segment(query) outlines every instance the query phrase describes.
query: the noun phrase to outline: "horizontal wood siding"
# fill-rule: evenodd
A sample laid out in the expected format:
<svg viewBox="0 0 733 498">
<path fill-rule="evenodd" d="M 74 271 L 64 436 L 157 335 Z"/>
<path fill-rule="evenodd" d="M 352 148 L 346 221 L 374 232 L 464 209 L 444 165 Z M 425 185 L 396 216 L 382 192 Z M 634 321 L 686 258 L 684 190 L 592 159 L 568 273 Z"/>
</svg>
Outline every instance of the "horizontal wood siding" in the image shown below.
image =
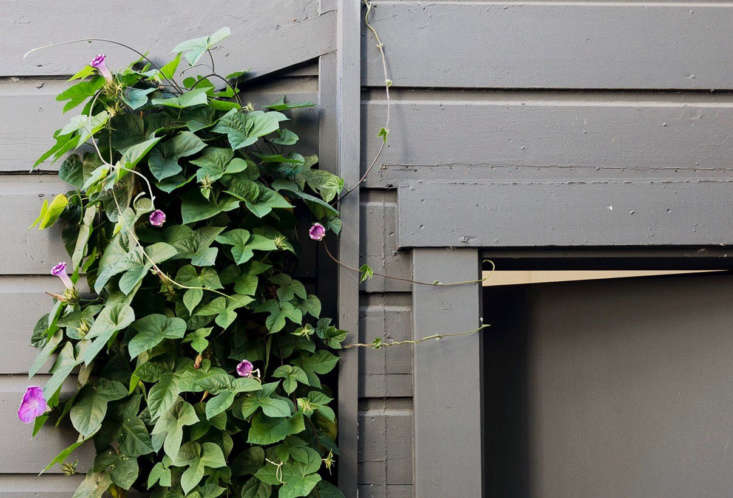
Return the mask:
<svg viewBox="0 0 733 498">
<path fill-rule="evenodd" d="M 0 440 L 5 451 L 0 451 L 0 479 L 6 474 L 38 474 L 56 454 L 75 441 L 76 433 L 67 423 L 58 429 L 51 424 L 43 428 L 36 438 L 32 438 L 32 425 L 24 425 L 17 420 L 17 409 L 26 386 L 31 385 L 43 386 L 48 379 L 48 375 L 40 375 L 29 381 L 26 375 L 0 375 L 0 418 L 3 422 L 0 432 Z M 92 443 L 86 443 L 75 452 L 69 463 L 79 461 L 79 471 L 83 472 L 88 469 L 93 455 Z M 70 393 L 74 387 L 72 381 L 68 381 L 62 391 L 62 395 Z M 49 474 L 61 473 L 62 469 L 56 466 L 48 471 Z"/>
<path fill-rule="evenodd" d="M 411 398 L 363 399 L 360 406 L 360 449 L 359 453 L 360 467 L 360 496 L 387 498 L 408 497 L 412 492 L 412 427 L 414 423 Z"/>
<path fill-rule="evenodd" d="M 562 181 L 493 183 L 470 181 L 421 183 L 400 188 L 400 205 L 405 215 L 400 218 L 399 247 L 434 247 L 453 246 L 476 247 L 578 246 L 733 245 L 733 220 L 729 215 L 733 207 L 733 179 L 703 180 L 693 179 L 678 181 L 651 180 L 631 181 L 566 182 Z M 521 207 L 506 209 L 516 203 L 521 196 Z"/>
<path fill-rule="evenodd" d="M 28 172 L 37 158 L 53 144 L 52 134 L 54 130 L 63 126 L 67 121 L 80 112 L 80 107 L 62 115 L 63 104 L 56 101 L 55 96 L 68 86 L 65 81 L 34 78 L 7 78 L 0 81 L 0 116 L 8 117 L 0 121 L 0 172 Z M 295 73 L 283 75 L 276 79 L 244 87 L 242 97 L 256 106 L 268 105 L 285 96 L 292 102 L 317 102 L 317 80 L 312 73 L 314 64 L 306 64 Z M 301 139 L 299 146 L 304 151 L 317 150 L 317 128 L 318 110 L 313 108 L 291 110 L 292 120 L 283 125 L 298 133 Z M 42 170 L 55 170 L 59 166 L 45 163 L 38 168 Z"/>
<path fill-rule="evenodd" d="M 39 477 L 35 475 L 2 475 L 0 478 L 0 498 L 69 498 L 81 481 L 82 476 L 46 475 Z"/>
<path fill-rule="evenodd" d="M 63 285 L 57 277 L 49 276 L 0 276 L 0 336 L 4 345 L 0 350 L 0 374 L 23 374 L 27 372 L 38 351 L 30 345 L 30 335 L 38 319 L 49 311 L 52 305 L 52 300 L 45 292 L 59 293 L 63 291 Z M 53 364 L 49 361 L 43 371 L 47 371 Z"/>
<path fill-rule="evenodd" d="M 112 68 L 126 65 L 133 54 L 125 48 L 97 42 L 91 47 L 85 43 L 69 44 L 36 52 L 23 59 L 28 50 L 50 44 L 85 38 L 102 38 L 126 43 L 143 52 L 148 51 L 154 60 L 170 57 L 170 50 L 179 42 L 211 33 L 224 26 L 230 27 L 232 34 L 217 52 L 217 72 L 224 75 L 247 68 L 256 76 L 313 59 L 335 49 L 335 16 L 333 12 L 319 13 L 319 0 L 290 1 L 228 0 L 193 6 L 170 0 L 151 2 L 141 0 L 96 2 L 92 0 L 77 1 L 71 7 L 45 0 L 24 1 L 0 0 L 0 30 L 3 34 L 3 50 L 0 54 L 0 76 L 53 76 L 74 74 L 90 60 L 90 54 L 105 52 Z"/>
<path fill-rule="evenodd" d="M 42 231 L 28 228 L 37 216 L 43 201 L 47 199 L 50 203 L 56 194 L 68 191 L 68 186 L 54 175 L 35 175 L 0 175 L 0 225 L 4 230 L 3 256 L 0 260 L 0 275 L 47 275 L 52 265 L 68 257 L 61 239 L 61 229 L 57 226 Z"/>
<path fill-rule="evenodd" d="M 732 172 L 733 143 L 729 131 L 733 125 L 733 99 L 729 94 L 667 93 L 662 94 L 598 92 L 587 93 L 405 90 L 393 92 L 391 141 L 378 166 L 370 174 L 369 185 L 376 187 L 396 186 L 404 179 L 422 180 L 455 178 L 520 179 L 685 178 L 694 177 L 717 178 L 730 176 Z M 372 132 L 384 124 L 386 106 L 382 91 L 373 91 L 364 103 L 364 128 L 371 134 L 363 142 L 362 171 L 366 170 L 379 145 Z"/>
<path fill-rule="evenodd" d="M 412 397 L 412 348 L 409 344 L 374 350 L 361 350 L 360 391 L 365 398 L 380 397 Z M 399 294 L 371 294 L 363 295 L 361 300 L 362 304 L 360 312 L 360 342 L 369 343 L 380 337 L 386 340 L 400 340 L 411 339 L 411 305 L 409 292 Z"/>
<path fill-rule="evenodd" d="M 632 1 L 612 2 L 494 2 L 482 1 L 460 2 L 424 2 L 390 1 L 377 3 L 372 20 L 386 46 L 393 85 L 407 87 L 566 88 L 733 89 L 733 54 L 730 50 L 729 28 L 733 23 L 733 10 L 729 3 L 673 3 Z M 380 59 L 373 42 L 365 36 L 362 81 L 369 86 L 384 85 Z"/>
<path fill-rule="evenodd" d="M 411 273 L 411 263 L 409 253 L 397 251 L 397 200 L 396 191 L 376 190 L 366 190 L 361 204 L 362 210 L 361 232 L 366 244 L 362 244 L 360 257 L 361 261 L 369 265 L 376 275 L 362 284 L 362 290 L 368 293 L 379 292 L 409 292 L 412 286 L 409 281 L 399 280 L 392 278 L 383 278 L 377 274 L 409 280 Z"/>
</svg>

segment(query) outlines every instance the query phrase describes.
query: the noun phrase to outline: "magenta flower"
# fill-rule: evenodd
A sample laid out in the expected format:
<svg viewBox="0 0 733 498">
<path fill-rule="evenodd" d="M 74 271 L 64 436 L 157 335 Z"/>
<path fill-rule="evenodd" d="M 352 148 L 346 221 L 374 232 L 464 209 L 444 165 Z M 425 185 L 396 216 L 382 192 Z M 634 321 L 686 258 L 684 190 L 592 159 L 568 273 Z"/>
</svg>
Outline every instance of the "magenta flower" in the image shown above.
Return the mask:
<svg viewBox="0 0 733 498">
<path fill-rule="evenodd" d="M 325 237 L 326 231 L 325 227 L 321 224 L 316 222 L 311 227 L 309 230 L 309 236 L 312 240 L 321 241 Z"/>
<path fill-rule="evenodd" d="M 29 386 L 25 392 L 18 411 L 18 418 L 25 424 L 31 423 L 38 417 L 45 413 L 49 408 L 43 395 L 42 388 L 37 386 Z"/>
<path fill-rule="evenodd" d="M 66 271 L 67 263 L 65 262 L 60 262 L 51 269 L 51 274 L 55 276 L 59 277 L 64 284 L 67 289 L 73 289 L 73 284 Z"/>
<path fill-rule="evenodd" d="M 150 224 L 156 227 L 161 227 L 165 223 L 166 219 L 166 215 L 161 209 L 157 209 L 151 213 L 149 219 Z"/>
<path fill-rule="evenodd" d="M 106 57 L 104 54 L 99 54 L 92 59 L 89 65 L 97 70 L 107 81 L 112 81 L 112 75 L 105 63 Z"/>
<path fill-rule="evenodd" d="M 236 370 L 239 376 L 244 377 L 249 377 L 252 373 L 253 369 L 253 365 L 249 360 L 244 359 L 237 365 Z"/>
</svg>

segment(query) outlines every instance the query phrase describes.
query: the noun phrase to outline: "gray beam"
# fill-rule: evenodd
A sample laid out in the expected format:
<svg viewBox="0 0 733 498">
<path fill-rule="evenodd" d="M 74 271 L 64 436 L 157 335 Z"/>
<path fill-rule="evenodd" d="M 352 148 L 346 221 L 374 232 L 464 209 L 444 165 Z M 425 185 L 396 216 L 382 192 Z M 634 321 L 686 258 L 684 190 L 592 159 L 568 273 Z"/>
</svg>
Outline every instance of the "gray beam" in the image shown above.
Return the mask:
<svg viewBox="0 0 733 498">
<path fill-rule="evenodd" d="M 207 35 L 224 26 L 231 27 L 232 35 L 215 54 L 217 72 L 223 75 L 245 69 L 257 76 L 313 59 L 335 48 L 335 12 L 318 15 L 318 0 L 273 0 L 266 2 L 255 0 L 224 0 L 188 9 L 184 3 L 167 0 L 152 2 L 140 0 L 96 2 L 92 0 L 77 0 L 72 7 L 43 0 L 20 2 L 0 0 L 0 30 L 3 34 L 3 49 L 0 55 L 0 76 L 66 75 L 75 73 L 98 52 L 105 52 L 109 57 L 110 67 L 117 69 L 137 57 L 126 49 L 103 43 L 77 43 L 39 51 L 24 59 L 23 54 L 30 49 L 52 43 L 90 37 L 108 39 L 126 43 L 143 52 L 150 50 L 151 57 L 157 59 L 170 57 L 170 51 L 179 41 Z"/>
<path fill-rule="evenodd" d="M 720 177 L 733 176 L 730 159 L 733 155 L 733 143 L 730 139 L 730 130 L 733 126 L 733 97 L 720 93 L 581 92 L 517 91 L 396 90 L 391 107 L 394 129 L 390 137 L 390 145 L 370 175 L 367 187 L 382 188 L 400 184 L 404 179 L 431 180 L 458 178 L 505 180 L 637 178 L 674 178 L 698 176 Z M 381 142 L 374 132 L 384 123 L 386 108 L 382 91 L 375 89 L 363 103 L 362 172 Z"/>
<path fill-rule="evenodd" d="M 414 347 L 415 482 L 415 496 L 422 498 L 482 497 L 482 453 L 480 335 L 474 335 L 425 342 Z M 423 338 L 432 334 L 473 330 L 480 325 L 480 304 L 478 284 L 451 287 L 413 286 L 413 315 L 415 339 Z M 447 281 L 479 279 L 479 259 L 477 250 L 415 249 L 413 253 L 414 280 L 429 281 Z"/>
<path fill-rule="evenodd" d="M 582 88 L 733 89 L 733 54 L 729 49 L 733 10 L 729 3 L 674 3 L 638 1 L 630 2 L 428 2 L 399 1 L 378 3 L 372 22 L 385 42 L 394 86 L 431 87 L 510 88 Z M 363 79 L 368 86 L 382 86 L 383 82 L 378 52 L 365 40 Z"/>
<path fill-rule="evenodd" d="M 733 206 L 733 179 L 690 178 L 686 180 L 627 180 L 587 182 L 537 181 L 496 183 L 465 180 L 450 182 L 417 182 L 399 187 L 399 247 L 438 247 L 442 246 L 477 247 L 596 246 L 723 245 L 733 245 L 733 219 L 729 216 Z"/>
</svg>

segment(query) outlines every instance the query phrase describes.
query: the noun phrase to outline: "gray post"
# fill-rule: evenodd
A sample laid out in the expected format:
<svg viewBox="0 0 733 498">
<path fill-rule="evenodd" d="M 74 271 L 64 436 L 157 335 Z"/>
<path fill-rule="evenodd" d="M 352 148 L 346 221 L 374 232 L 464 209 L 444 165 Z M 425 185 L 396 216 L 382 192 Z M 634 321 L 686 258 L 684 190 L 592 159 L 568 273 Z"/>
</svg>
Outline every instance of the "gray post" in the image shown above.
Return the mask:
<svg viewBox="0 0 733 498">
<path fill-rule="evenodd" d="M 337 20 L 336 89 L 336 119 L 339 171 L 347 189 L 358 183 L 360 174 L 361 42 L 360 30 L 361 22 L 361 3 L 354 0 L 339 0 Z M 357 497 L 358 473 L 358 355 L 356 348 L 342 352 L 339 370 L 338 397 L 339 441 L 340 455 L 338 469 L 338 482 L 340 488 L 348 498 Z M 338 284 L 338 327 L 349 331 L 351 340 L 358 340 L 359 310 L 359 273 L 339 267 Z M 359 267 L 359 189 L 357 188 L 339 204 L 343 226 L 339 241 L 339 259 L 348 266 Z"/>
<path fill-rule="evenodd" d="M 414 348 L 415 480 L 415 496 L 422 498 L 468 497 L 478 498 L 482 497 L 482 444 L 480 370 L 480 336 L 476 334 L 463 337 L 454 337 L 418 344 Z M 479 284 L 444 287 L 413 285 L 413 315 L 415 340 L 438 333 L 460 332 L 475 329 L 480 325 L 480 313 Z M 479 279 L 480 271 L 478 252 L 473 249 L 414 249 L 413 254 L 413 279 L 431 282 L 437 280 L 445 282 Z"/>
</svg>

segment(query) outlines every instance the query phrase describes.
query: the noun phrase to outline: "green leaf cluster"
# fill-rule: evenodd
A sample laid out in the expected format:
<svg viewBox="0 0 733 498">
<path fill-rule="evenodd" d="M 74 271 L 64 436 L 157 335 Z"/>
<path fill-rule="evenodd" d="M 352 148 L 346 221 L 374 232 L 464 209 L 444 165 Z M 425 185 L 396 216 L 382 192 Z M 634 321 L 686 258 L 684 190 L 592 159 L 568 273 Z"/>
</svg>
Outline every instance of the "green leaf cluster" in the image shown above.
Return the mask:
<svg viewBox="0 0 733 498">
<path fill-rule="evenodd" d="M 235 80 L 244 73 L 187 77 L 181 84 L 175 80 L 181 63 L 194 67 L 206 61 L 213 48 L 230 34 L 228 28 L 177 45 L 172 60 L 158 68 L 139 58 L 107 81 L 88 66 L 74 75 L 72 85 L 58 96 L 66 111 L 80 107 L 81 112 L 53 134 L 55 143 L 37 162 L 63 160 L 58 174 L 73 190 L 44 202 L 34 226 L 43 229 L 62 223 L 64 241 L 71 257 L 72 281 L 92 293 L 68 292 L 56 298 L 52 309 L 37 322 L 31 341 L 40 351 L 30 370 L 33 376 L 49 362 L 52 366 L 43 391 L 53 412 L 37 419 L 34 434 L 48 421 L 69 422 L 78 434 L 78 441 L 60 453 L 48 466 L 62 465 L 84 441 L 92 441 L 97 455 L 74 497 L 122 496 L 127 489 L 157 498 L 237 496 L 258 497 L 339 496 L 326 465 L 337 450 L 331 374 L 339 358 L 330 351 L 340 348 L 346 334 L 321 315 L 321 303 L 309 283 L 294 278 L 303 241 L 308 241 L 303 226 L 318 221 L 337 233 L 341 225 L 335 203 L 344 183 L 339 177 L 317 168 L 317 157 L 298 154 L 298 135 L 284 126 L 289 110 L 313 104 L 287 104 L 284 98 L 261 110 L 243 104 Z M 236 366 L 244 359 L 255 365 L 251 376 L 239 377 Z M 151 225 L 150 215 L 160 209 L 167 215 L 163 227 Z M 77 385 L 71 394 L 61 386 Z"/>
</svg>

